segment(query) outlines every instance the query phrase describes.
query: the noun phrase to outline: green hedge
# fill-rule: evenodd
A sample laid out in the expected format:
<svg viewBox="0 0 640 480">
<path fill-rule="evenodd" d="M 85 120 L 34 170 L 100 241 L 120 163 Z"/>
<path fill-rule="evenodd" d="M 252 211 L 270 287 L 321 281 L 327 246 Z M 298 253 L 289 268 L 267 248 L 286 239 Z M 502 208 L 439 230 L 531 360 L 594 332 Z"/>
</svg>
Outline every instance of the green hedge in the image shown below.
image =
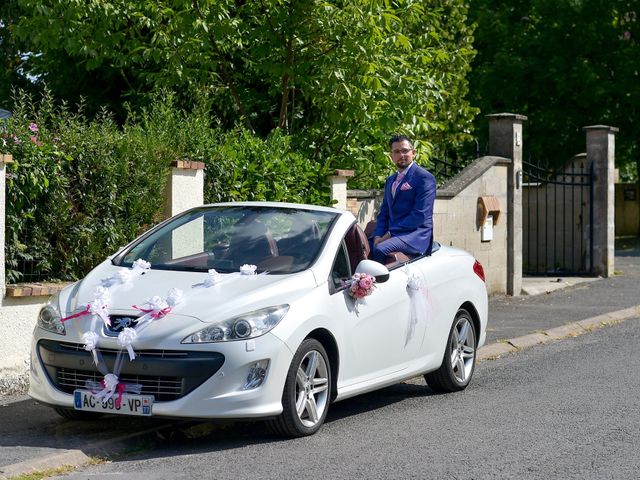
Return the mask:
<svg viewBox="0 0 640 480">
<path fill-rule="evenodd" d="M 177 111 L 169 94 L 158 96 L 146 110 L 130 113 L 124 125 L 118 126 L 106 112 L 93 119 L 69 111 L 65 106 L 56 106 L 48 94 L 36 103 L 24 93 L 14 98 L 13 117 L 0 127 L 1 152 L 13 154 L 14 162 L 7 167 L 6 244 L 6 279 L 8 283 L 49 279 L 71 280 L 81 277 L 107 256 L 162 219 L 164 203 L 163 193 L 172 160 L 185 158 L 205 162 L 205 201 L 266 200 L 329 204 L 329 191 L 323 167 L 290 150 L 290 138 L 277 132 L 263 140 L 242 129 L 223 133 L 206 113 L 206 105 L 191 112 Z"/>
</svg>

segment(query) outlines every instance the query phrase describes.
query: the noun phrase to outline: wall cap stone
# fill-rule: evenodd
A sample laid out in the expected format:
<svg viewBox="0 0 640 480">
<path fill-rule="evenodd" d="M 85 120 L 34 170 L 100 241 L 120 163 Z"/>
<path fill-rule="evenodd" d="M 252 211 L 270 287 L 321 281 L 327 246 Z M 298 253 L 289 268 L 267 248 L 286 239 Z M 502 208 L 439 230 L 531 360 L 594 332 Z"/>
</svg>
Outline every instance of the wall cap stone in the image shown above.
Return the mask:
<svg viewBox="0 0 640 480">
<path fill-rule="evenodd" d="M 205 164 L 204 162 L 185 160 L 175 160 L 171 162 L 171 167 L 174 168 L 189 170 L 205 170 Z"/>
<path fill-rule="evenodd" d="M 13 163 L 13 159 L 11 154 L 0 154 L 0 163 L 6 163 L 4 164 Z"/>
<path fill-rule="evenodd" d="M 527 121 L 528 117 L 524 115 L 518 114 L 508 113 L 504 112 L 506 113 L 489 114 L 485 115 L 485 118 L 494 119 L 512 119 L 522 121 Z"/>
<path fill-rule="evenodd" d="M 356 174 L 354 170 L 349 170 L 337 169 L 330 176 L 345 177 L 352 177 Z"/>
<path fill-rule="evenodd" d="M 348 189 L 348 198 L 369 198 L 376 197 L 382 195 L 382 189 L 372 189 L 366 190 Z"/>
<path fill-rule="evenodd" d="M 583 131 L 596 131 L 601 130 L 606 131 L 611 133 L 615 133 L 619 132 L 619 128 L 611 126 L 603 125 L 591 125 L 593 126 L 588 126 L 582 127 Z"/>
<path fill-rule="evenodd" d="M 436 198 L 452 198 L 456 196 L 472 183 L 479 178 L 488 170 L 495 165 L 511 165 L 511 160 L 503 157 L 491 156 L 484 156 L 476 159 L 468 165 L 457 175 L 436 191 Z"/>
<path fill-rule="evenodd" d="M 7 285 L 5 296 L 8 297 L 22 297 L 45 296 L 49 296 L 54 295 L 73 282 L 62 282 L 58 283 L 24 283 Z"/>
</svg>

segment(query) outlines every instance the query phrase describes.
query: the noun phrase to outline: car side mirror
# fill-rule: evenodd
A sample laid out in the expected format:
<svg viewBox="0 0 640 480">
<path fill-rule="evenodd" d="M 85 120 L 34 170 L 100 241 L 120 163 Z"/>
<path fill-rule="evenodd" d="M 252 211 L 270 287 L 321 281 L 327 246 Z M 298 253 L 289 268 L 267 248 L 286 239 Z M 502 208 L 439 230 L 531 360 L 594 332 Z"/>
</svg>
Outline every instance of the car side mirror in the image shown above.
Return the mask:
<svg viewBox="0 0 640 480">
<path fill-rule="evenodd" d="M 366 259 L 359 262 L 356 268 L 356 273 L 364 273 L 375 277 L 377 283 L 382 283 L 386 282 L 389 278 L 390 273 L 386 266 L 375 261 Z"/>
</svg>

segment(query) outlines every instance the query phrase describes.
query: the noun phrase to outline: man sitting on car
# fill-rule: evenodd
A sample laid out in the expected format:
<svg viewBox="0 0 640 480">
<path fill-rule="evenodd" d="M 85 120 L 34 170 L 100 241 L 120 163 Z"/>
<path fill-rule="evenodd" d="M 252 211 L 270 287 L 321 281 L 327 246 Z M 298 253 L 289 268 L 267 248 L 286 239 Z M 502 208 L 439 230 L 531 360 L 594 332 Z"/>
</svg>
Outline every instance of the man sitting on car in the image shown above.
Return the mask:
<svg viewBox="0 0 640 480">
<path fill-rule="evenodd" d="M 414 162 L 416 151 L 410 139 L 403 135 L 395 135 L 390 139 L 391 159 L 397 168 L 397 172 L 387 178 L 385 185 L 383 201 L 377 219 L 377 225 L 370 239 L 371 253 L 369 258 L 385 264 L 387 257 L 391 252 L 402 252 L 411 257 L 431 253 L 433 238 L 433 209 L 436 193 L 436 181 L 432 174 Z"/>
</svg>

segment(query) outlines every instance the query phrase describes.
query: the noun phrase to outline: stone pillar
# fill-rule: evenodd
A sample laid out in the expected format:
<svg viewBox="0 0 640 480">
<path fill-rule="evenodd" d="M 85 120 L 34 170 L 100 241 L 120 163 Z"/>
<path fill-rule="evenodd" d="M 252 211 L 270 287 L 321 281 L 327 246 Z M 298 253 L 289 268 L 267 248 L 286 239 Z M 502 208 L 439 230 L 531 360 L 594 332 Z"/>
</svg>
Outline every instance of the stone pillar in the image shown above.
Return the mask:
<svg viewBox="0 0 640 480">
<path fill-rule="evenodd" d="M 614 274 L 615 212 L 615 190 L 614 179 L 615 157 L 615 135 L 619 128 L 601 125 L 583 127 L 586 134 L 586 146 L 587 164 L 593 166 L 594 178 L 594 191 L 592 216 L 593 230 L 593 270 L 596 274 L 608 277 Z"/>
<path fill-rule="evenodd" d="M 204 162 L 199 162 L 184 160 L 172 161 L 172 167 L 165 191 L 165 216 L 170 217 L 194 207 L 203 205 L 204 201 Z"/>
<path fill-rule="evenodd" d="M 347 179 L 354 176 L 354 170 L 336 170 L 333 175 L 327 177 L 329 181 L 331 189 L 331 200 L 337 202 L 332 205 L 336 208 L 346 210 L 347 208 Z"/>
<path fill-rule="evenodd" d="M 204 163 L 186 160 L 172 161 L 172 167 L 165 192 L 165 217 L 171 217 L 192 208 L 204 205 Z M 202 217 L 178 228 L 172 233 L 171 244 L 165 246 L 173 259 L 200 253 L 204 250 L 204 223 Z"/>
<path fill-rule="evenodd" d="M 507 200 L 507 294 L 516 296 L 520 295 L 522 286 L 522 258 L 523 250 L 522 203 L 522 172 L 523 142 L 522 138 L 523 122 L 527 120 L 527 116 L 509 113 L 486 115 L 489 120 L 489 155 L 509 158 L 511 162 L 508 167 Z"/>
<path fill-rule="evenodd" d="M 4 298 L 6 290 L 5 265 L 5 216 L 6 194 L 6 164 L 13 162 L 11 155 L 1 154 L 0 152 L 0 302 Z"/>
</svg>

